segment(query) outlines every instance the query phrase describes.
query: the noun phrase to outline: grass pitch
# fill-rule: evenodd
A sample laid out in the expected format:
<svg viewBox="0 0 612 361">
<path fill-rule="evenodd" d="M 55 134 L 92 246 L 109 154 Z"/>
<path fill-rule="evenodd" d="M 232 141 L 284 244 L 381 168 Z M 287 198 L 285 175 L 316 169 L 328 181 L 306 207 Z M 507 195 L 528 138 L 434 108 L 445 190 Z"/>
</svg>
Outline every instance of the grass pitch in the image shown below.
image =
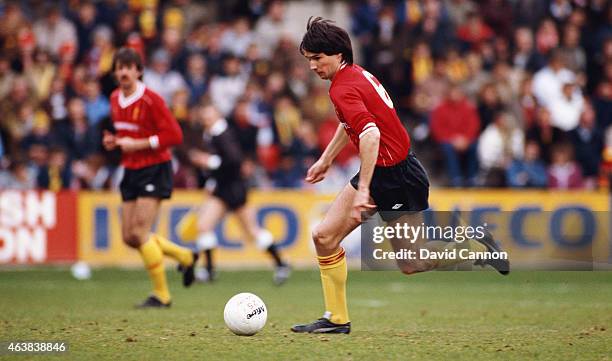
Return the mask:
<svg viewBox="0 0 612 361">
<path fill-rule="evenodd" d="M 351 335 L 308 335 L 291 333 L 289 327 L 294 323 L 315 320 L 323 311 L 319 274 L 314 271 L 299 271 L 282 287 L 272 286 L 270 271 L 221 272 L 219 281 L 208 285 L 196 284 L 192 289 L 182 289 L 178 273 L 169 272 L 174 306 L 168 310 L 134 310 L 131 305 L 144 299 L 150 289 L 146 272 L 109 269 L 95 270 L 90 281 L 75 281 L 66 269 L 0 270 L 0 341 L 27 340 L 60 340 L 70 342 L 70 352 L 58 355 L 0 355 L 0 359 L 117 360 L 295 360 L 309 359 L 342 360 L 485 360 L 498 359 L 521 360 L 612 360 L 612 272 L 516 272 L 505 278 L 493 272 L 435 272 L 407 277 L 395 272 L 350 272 L 348 289 L 349 307 L 353 327 Z M 268 322 L 263 331 L 252 337 L 235 336 L 225 328 L 222 315 L 225 302 L 233 295 L 244 290 L 261 296 L 268 307 Z"/>
</svg>

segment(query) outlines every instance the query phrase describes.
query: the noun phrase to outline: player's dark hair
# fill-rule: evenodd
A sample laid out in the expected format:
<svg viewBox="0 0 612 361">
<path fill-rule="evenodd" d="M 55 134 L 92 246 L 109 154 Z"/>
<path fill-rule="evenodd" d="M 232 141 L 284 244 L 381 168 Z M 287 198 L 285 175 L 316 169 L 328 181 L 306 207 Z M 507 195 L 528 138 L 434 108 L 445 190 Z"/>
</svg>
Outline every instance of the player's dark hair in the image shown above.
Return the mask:
<svg viewBox="0 0 612 361">
<path fill-rule="evenodd" d="M 303 37 L 299 49 L 302 54 L 306 51 L 314 53 L 323 53 L 327 55 L 332 55 L 341 54 L 343 62 L 349 64 L 353 64 L 353 54 L 351 42 L 348 33 L 343 29 L 337 26 L 330 20 L 326 20 L 321 17 L 310 17 L 306 26 L 307 31 Z"/>
<path fill-rule="evenodd" d="M 113 58 L 112 69 L 114 72 L 119 64 L 124 65 L 130 66 L 131 65 L 136 65 L 137 69 L 142 72 L 143 68 L 142 60 L 140 56 L 134 49 L 126 47 L 121 47 L 115 54 Z"/>
</svg>

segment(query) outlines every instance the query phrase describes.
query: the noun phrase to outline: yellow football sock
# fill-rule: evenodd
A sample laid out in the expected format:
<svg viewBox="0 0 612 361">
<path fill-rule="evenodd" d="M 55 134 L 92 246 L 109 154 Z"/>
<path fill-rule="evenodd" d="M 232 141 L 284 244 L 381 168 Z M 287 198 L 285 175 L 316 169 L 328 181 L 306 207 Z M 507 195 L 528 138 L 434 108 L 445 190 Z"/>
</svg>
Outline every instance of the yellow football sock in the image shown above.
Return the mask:
<svg viewBox="0 0 612 361">
<path fill-rule="evenodd" d="M 165 271 L 163 263 L 163 255 L 161 250 L 157 243 L 150 240 L 140 246 L 139 251 L 149 274 L 153 287 L 153 294 L 162 302 L 167 304 L 170 300 L 170 295 L 167 284 Z"/>
<path fill-rule="evenodd" d="M 467 248 L 472 252 L 483 252 L 487 251 L 487 247 L 483 244 L 475 240 L 471 239 L 467 241 Z"/>
<path fill-rule="evenodd" d="M 187 242 L 193 242 L 197 239 L 198 233 L 198 211 L 190 211 L 181 219 L 176 227 L 176 232 L 179 237 L 182 241 Z"/>
<path fill-rule="evenodd" d="M 462 245 L 455 242 L 435 241 L 429 241 L 422 247 L 434 252 L 443 252 L 446 250 L 452 251 L 454 249 L 458 250 L 464 248 Z M 460 259 L 440 258 L 442 259 L 437 259 L 435 265 L 433 265 L 434 268 L 445 267 L 459 263 L 465 262 Z"/>
<path fill-rule="evenodd" d="M 330 256 L 321 257 L 317 257 L 318 259 L 321 276 L 326 312 L 331 312 L 331 322 L 339 324 L 343 324 L 349 322 L 348 312 L 346 298 L 347 266 L 344 249 L 340 248 L 337 252 Z"/>
<path fill-rule="evenodd" d="M 174 243 L 162 236 L 158 234 L 153 234 L 149 237 L 156 242 L 164 255 L 170 256 L 172 258 L 178 261 L 181 265 L 186 266 L 190 266 L 193 262 L 193 256 L 192 252 L 188 249 L 180 246 Z"/>
</svg>

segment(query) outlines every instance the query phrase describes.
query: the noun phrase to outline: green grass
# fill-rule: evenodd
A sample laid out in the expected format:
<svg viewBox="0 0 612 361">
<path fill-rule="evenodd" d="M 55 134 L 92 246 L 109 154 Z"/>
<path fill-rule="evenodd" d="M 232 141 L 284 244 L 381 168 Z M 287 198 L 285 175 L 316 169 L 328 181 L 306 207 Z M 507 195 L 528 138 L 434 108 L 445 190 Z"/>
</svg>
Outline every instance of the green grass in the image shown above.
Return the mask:
<svg viewBox="0 0 612 361">
<path fill-rule="evenodd" d="M 292 334 L 288 329 L 293 323 L 313 320 L 323 312 L 318 272 L 310 271 L 295 272 L 289 283 L 279 288 L 272 286 L 270 271 L 221 272 L 218 283 L 210 285 L 195 285 L 191 290 L 180 287 L 178 274 L 170 273 L 174 304 L 170 310 L 136 311 L 130 307 L 148 294 L 149 286 L 145 272 L 108 269 L 95 271 L 91 281 L 75 281 L 66 270 L 37 269 L 18 271 L 0 271 L 0 341 L 19 340 L 62 340 L 70 342 L 68 354 L 43 357 L 64 360 L 260 360 L 300 360 L 304 359 L 349 360 L 430 360 L 434 359 L 447 360 L 608 360 L 612 358 L 612 272 L 516 272 L 507 277 L 502 277 L 493 272 L 437 272 L 407 277 L 392 272 L 350 272 L 348 294 L 353 330 L 351 335 L 314 335 Z M 268 323 L 262 332 L 252 337 L 237 337 L 224 327 L 222 312 L 225 303 L 234 293 L 249 291 L 260 296 L 268 306 Z M 43 356 L 11 356 L 16 360 L 39 359 Z"/>
</svg>

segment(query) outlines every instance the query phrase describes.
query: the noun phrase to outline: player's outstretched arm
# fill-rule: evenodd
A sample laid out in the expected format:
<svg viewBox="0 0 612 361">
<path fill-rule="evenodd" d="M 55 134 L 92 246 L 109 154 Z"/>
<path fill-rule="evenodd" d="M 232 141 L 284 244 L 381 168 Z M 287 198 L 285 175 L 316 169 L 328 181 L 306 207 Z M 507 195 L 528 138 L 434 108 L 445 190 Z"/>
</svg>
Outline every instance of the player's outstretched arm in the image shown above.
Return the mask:
<svg viewBox="0 0 612 361">
<path fill-rule="evenodd" d="M 348 137 L 341 123 L 339 124 L 334 136 L 317 162 L 312 165 L 308 171 L 305 180 L 310 183 L 314 184 L 324 179 L 327 171 L 336 157 L 348 142 Z"/>
<path fill-rule="evenodd" d="M 219 156 L 197 150 L 189 150 L 188 154 L 189 158 L 193 165 L 199 168 L 211 170 L 216 169 L 220 166 L 221 160 Z"/>
</svg>

